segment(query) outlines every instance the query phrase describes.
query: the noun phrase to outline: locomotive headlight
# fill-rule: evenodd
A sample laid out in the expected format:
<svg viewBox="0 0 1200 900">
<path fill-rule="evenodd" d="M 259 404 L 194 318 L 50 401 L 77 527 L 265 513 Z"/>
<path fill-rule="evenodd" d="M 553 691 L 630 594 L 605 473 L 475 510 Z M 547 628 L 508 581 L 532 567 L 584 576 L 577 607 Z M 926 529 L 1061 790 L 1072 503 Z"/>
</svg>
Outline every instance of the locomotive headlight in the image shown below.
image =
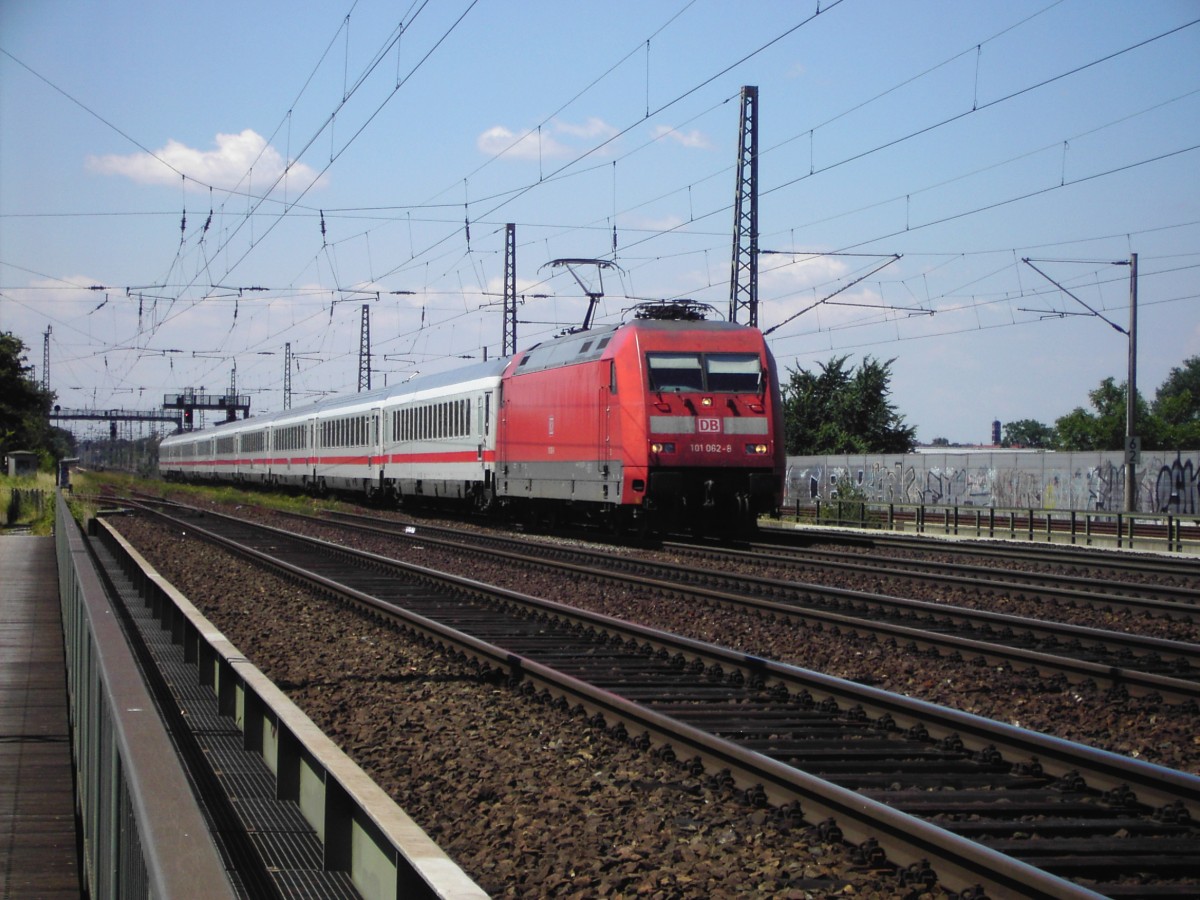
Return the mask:
<svg viewBox="0 0 1200 900">
<path fill-rule="evenodd" d="M 754 455 L 765 455 L 768 451 L 768 447 L 764 444 L 746 444 L 746 453 Z"/>
<path fill-rule="evenodd" d="M 674 442 L 655 442 L 650 445 L 651 452 L 656 454 L 671 453 L 675 452 L 676 446 Z"/>
<path fill-rule="evenodd" d="M 705 407 L 711 407 L 713 404 L 713 397 L 707 396 L 702 398 L 701 405 Z"/>
</svg>

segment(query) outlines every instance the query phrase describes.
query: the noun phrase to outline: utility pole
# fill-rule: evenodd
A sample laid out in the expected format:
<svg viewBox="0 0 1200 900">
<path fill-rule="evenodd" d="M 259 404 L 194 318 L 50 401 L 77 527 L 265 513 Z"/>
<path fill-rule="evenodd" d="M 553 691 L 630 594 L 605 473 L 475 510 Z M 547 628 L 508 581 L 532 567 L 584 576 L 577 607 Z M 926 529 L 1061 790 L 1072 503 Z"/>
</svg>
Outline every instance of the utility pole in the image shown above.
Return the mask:
<svg viewBox="0 0 1200 900">
<path fill-rule="evenodd" d="M 504 302 L 502 357 L 516 354 L 517 334 L 516 260 L 515 223 L 508 223 L 506 226 L 504 274 Z"/>
<path fill-rule="evenodd" d="M 747 310 L 747 324 L 757 327 L 758 321 L 758 115 L 758 86 L 743 86 L 741 93 L 741 106 L 735 191 L 733 245 L 731 268 L 729 318 L 730 323 L 738 321 L 740 310 Z"/>
<path fill-rule="evenodd" d="M 285 345 L 285 367 L 283 383 L 283 410 L 291 410 L 291 378 L 292 360 L 291 345 L 288 341 Z"/>
<path fill-rule="evenodd" d="M 1127 386 L 1125 481 L 1125 511 L 1129 513 L 1136 512 L 1137 493 L 1136 472 L 1137 466 L 1140 461 L 1140 441 L 1137 435 L 1136 407 L 1137 401 L 1136 373 L 1137 359 L 1137 315 L 1138 253 L 1131 253 L 1128 264 L 1130 268 L 1130 306 L 1128 336 L 1128 363 Z"/>
<path fill-rule="evenodd" d="M 1123 328 L 1089 305 L 1057 281 L 1038 268 L 1029 258 L 1022 258 L 1024 262 L 1066 294 L 1079 303 L 1093 316 L 1099 318 L 1115 330 L 1127 336 L 1128 345 L 1128 364 L 1126 388 L 1126 424 L 1124 466 L 1125 470 L 1124 511 L 1130 513 L 1136 512 L 1137 489 L 1136 480 L 1136 468 L 1140 461 L 1141 440 L 1136 433 L 1137 422 L 1136 411 L 1137 396 L 1136 375 L 1137 351 L 1137 253 L 1131 253 L 1129 260 L 1113 261 L 1112 265 L 1130 266 L 1130 308 L 1128 329 Z M 1061 316 L 1068 313 L 1056 313 Z"/>
<path fill-rule="evenodd" d="M 363 304 L 361 321 L 358 382 L 358 392 L 369 391 L 371 387 L 370 344 L 370 323 L 369 308 L 368 304 Z"/>
</svg>

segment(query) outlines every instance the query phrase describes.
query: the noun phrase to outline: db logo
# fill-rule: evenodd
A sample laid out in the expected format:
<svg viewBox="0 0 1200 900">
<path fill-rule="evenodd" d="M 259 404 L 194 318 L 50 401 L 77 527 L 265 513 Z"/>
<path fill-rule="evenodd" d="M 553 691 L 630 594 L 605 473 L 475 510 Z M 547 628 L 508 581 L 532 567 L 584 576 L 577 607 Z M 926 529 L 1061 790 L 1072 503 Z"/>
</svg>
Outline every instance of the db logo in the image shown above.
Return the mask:
<svg viewBox="0 0 1200 900">
<path fill-rule="evenodd" d="M 698 418 L 697 425 L 699 433 L 707 433 L 709 434 L 721 432 L 721 420 L 718 418 Z"/>
</svg>

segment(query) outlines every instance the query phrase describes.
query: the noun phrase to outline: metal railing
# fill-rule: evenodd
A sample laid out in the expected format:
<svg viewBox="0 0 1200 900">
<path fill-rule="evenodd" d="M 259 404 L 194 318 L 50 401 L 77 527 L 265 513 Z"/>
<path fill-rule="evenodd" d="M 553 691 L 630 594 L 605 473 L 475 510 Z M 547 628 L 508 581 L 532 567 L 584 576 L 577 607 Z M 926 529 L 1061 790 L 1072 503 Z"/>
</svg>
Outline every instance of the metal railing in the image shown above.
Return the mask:
<svg viewBox="0 0 1200 900">
<path fill-rule="evenodd" d="M 1017 540 L 1095 547 L 1110 547 L 1200 556 L 1200 517 L 1168 514 L 1147 514 L 1085 510 L 1004 509 L 954 505 L 881 503 L 854 500 L 835 500 L 808 504 L 797 503 L 780 511 L 782 517 L 802 524 L 965 537 Z"/>
<path fill-rule="evenodd" d="M 201 884 L 207 897 L 236 897 L 185 774 L 110 603 L 79 528 L 59 492 L 57 500 L 56 552 L 64 635 L 72 748 L 76 772 L 76 792 L 82 832 L 82 873 L 90 897 L 190 897 Z"/>
<path fill-rule="evenodd" d="M 195 667 L 197 683 L 214 692 L 219 712 L 242 732 L 243 750 L 259 755 L 275 777 L 277 799 L 294 801 L 323 844 L 323 865 L 326 870 L 345 872 L 360 895 L 369 900 L 395 900 L 399 898 L 455 898 L 481 900 L 487 896 L 356 763 L 328 738 L 313 722 L 105 521 L 97 520 L 98 533 L 162 628 Z"/>
</svg>

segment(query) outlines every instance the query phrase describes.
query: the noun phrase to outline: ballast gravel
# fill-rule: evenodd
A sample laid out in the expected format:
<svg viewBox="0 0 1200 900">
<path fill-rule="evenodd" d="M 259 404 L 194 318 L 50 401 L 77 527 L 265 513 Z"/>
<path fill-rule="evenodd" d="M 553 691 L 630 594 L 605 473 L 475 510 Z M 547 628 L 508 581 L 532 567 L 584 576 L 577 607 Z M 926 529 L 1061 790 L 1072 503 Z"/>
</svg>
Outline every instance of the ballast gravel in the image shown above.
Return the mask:
<svg viewBox="0 0 1200 900">
<path fill-rule="evenodd" d="M 938 886 L 904 885 L 892 871 L 874 869 L 855 858 L 854 848 L 822 837 L 814 823 L 799 824 L 743 802 L 739 794 L 629 745 L 566 711 L 540 704 L 389 628 L 256 569 L 226 553 L 134 517 L 114 520 L 123 535 L 402 806 L 484 890 L 494 897 L 594 898 L 598 897 L 689 898 L 771 897 L 935 898 L 947 896 Z"/>
</svg>

